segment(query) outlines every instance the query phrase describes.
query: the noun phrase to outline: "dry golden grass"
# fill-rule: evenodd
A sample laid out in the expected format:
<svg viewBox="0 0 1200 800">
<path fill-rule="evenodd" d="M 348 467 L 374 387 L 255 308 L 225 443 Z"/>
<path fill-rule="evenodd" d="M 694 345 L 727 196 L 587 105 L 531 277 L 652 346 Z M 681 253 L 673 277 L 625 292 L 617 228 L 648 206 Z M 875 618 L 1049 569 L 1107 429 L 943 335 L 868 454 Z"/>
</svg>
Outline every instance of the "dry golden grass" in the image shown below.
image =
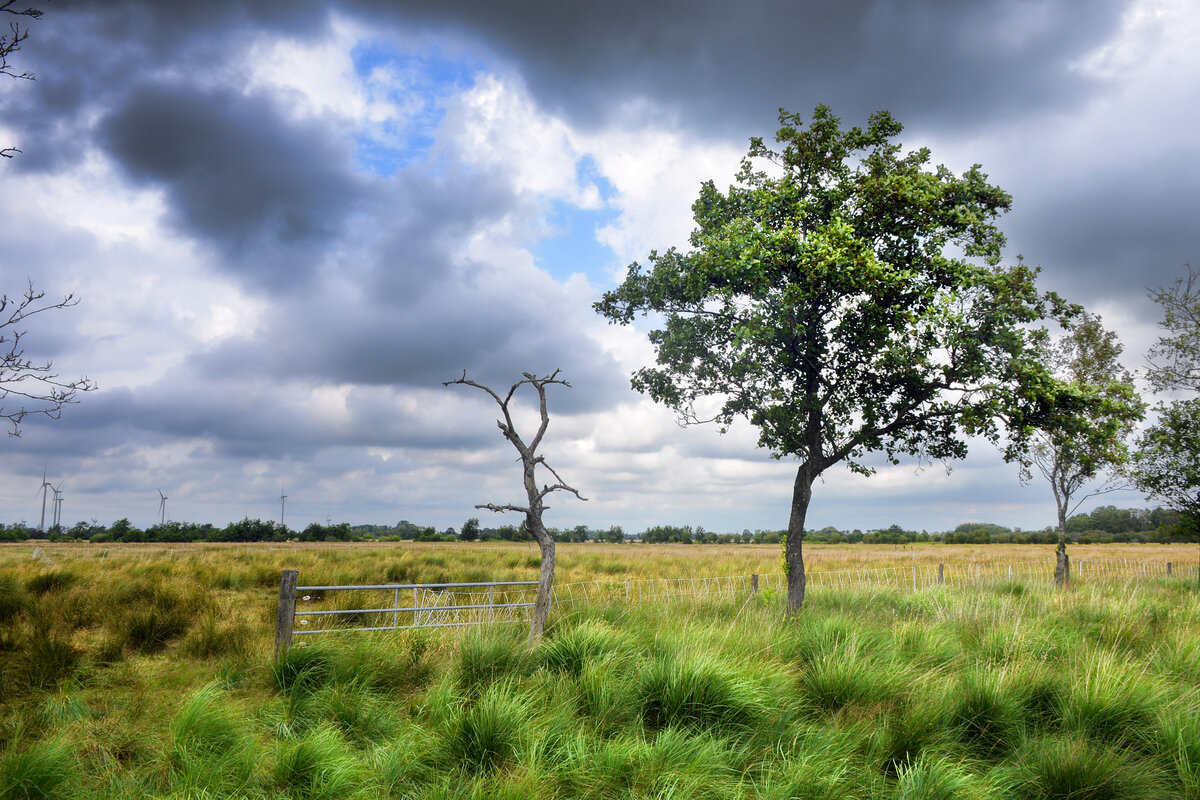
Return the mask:
<svg viewBox="0 0 1200 800">
<path fill-rule="evenodd" d="M 198 579 L 215 581 L 218 589 L 235 592 L 250 587 L 265 589 L 276 585 L 282 569 L 299 569 L 301 584 L 340 583 L 423 583 L 535 579 L 540 555 L 534 542 L 429 543 L 401 542 L 394 543 L 180 544 L 0 544 L 0 567 L 34 567 L 33 552 L 40 547 L 39 564 L 70 564 L 85 571 L 118 573 L 128 564 L 154 562 L 164 569 L 192 572 Z M 722 545 L 561 543 L 557 547 L 557 582 L 576 582 L 600 579 L 710 577 L 782 572 L 780 545 Z M 804 547 L 806 568 L 814 572 L 944 564 L 998 564 L 1054 560 L 1053 545 L 950 545 L 946 544 L 854 545 L 809 544 Z M 1196 545 L 1184 544 L 1117 544 L 1071 545 L 1068 551 L 1074 561 L 1126 559 L 1141 563 L 1191 565 L 1197 561 Z"/>
</svg>

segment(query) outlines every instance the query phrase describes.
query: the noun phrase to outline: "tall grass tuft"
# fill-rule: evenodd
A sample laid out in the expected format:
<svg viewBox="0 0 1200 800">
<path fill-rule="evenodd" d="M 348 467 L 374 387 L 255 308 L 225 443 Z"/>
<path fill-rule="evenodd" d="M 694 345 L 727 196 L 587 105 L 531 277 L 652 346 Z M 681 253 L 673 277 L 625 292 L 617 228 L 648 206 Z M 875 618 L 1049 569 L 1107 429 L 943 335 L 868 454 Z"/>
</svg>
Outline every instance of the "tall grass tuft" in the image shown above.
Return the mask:
<svg viewBox="0 0 1200 800">
<path fill-rule="evenodd" d="M 811 709 L 828 712 L 837 712 L 849 706 L 873 707 L 885 704 L 895 699 L 901 682 L 895 672 L 896 662 L 886 662 L 861 654 L 854 645 L 840 652 L 821 655 L 811 662 L 801 675 L 799 682 L 803 703 Z"/>
<path fill-rule="evenodd" d="M 532 666 L 529 649 L 521 633 L 507 628 L 470 634 L 460 645 L 459 660 L 456 676 L 457 686 L 465 693 L 476 695 L 498 680 L 505 678 L 516 678 L 529 674 Z"/>
<path fill-rule="evenodd" d="M 449 718 L 440 749 L 440 763 L 450 766 L 457 765 L 471 772 L 483 772 L 507 763 L 517 751 L 531 716 L 529 700 L 516 694 L 508 684 L 502 682 L 491 686 L 485 690 L 475 703 L 462 706 Z"/>
<path fill-rule="evenodd" d="M 694 729 L 719 729 L 740 728 L 751 724 L 763 711 L 756 687 L 745 677 L 710 656 L 699 655 L 688 658 L 657 658 L 644 667 L 636 684 L 635 695 L 644 723 L 652 729 L 670 726 Z"/>
<path fill-rule="evenodd" d="M 1083 674 L 1079 676 L 1065 704 L 1064 721 L 1068 729 L 1079 735 L 1114 744 L 1137 744 L 1143 741 L 1138 733 L 1151 729 L 1163 706 L 1163 692 L 1145 675 L 1131 672 L 1108 655 L 1100 655 L 1091 664 L 1081 667 Z"/>
<path fill-rule="evenodd" d="M 19 662 L 20 666 L 19 678 L 30 688 L 43 690 L 52 688 L 73 676 L 82 659 L 83 653 L 67 635 L 54 628 L 50 628 L 45 621 L 40 621 L 37 629 L 28 636 Z"/>
<path fill-rule="evenodd" d="M 950 697 L 949 708 L 950 723 L 960 741 L 964 743 L 975 756 L 986 759 L 997 759 L 1012 751 L 1021 742 L 1023 716 L 1017 697 L 1002 681 L 1000 676 L 994 671 L 971 670 L 960 679 Z"/>
<path fill-rule="evenodd" d="M 35 575 L 29 578 L 26 583 L 26 588 L 32 593 L 40 595 L 63 592 L 76 584 L 79 580 L 79 576 L 70 570 L 54 570 Z"/>
<path fill-rule="evenodd" d="M 896 778 L 894 800 L 957 800 L 980 795 L 982 788 L 979 778 L 972 776 L 962 765 L 944 757 L 940 758 L 923 756 L 914 762 L 899 767 Z"/>
<path fill-rule="evenodd" d="M 1058 737 L 1033 739 L 1021 750 L 1011 773 L 1011 796 L 1032 800 L 1136 800 L 1162 797 L 1161 777 L 1149 764 L 1136 762 L 1120 751 L 1090 741 Z"/>
<path fill-rule="evenodd" d="M 893 775 L 915 762 L 926 753 L 938 749 L 948 741 L 949 737 L 941 702 L 922 697 L 909 699 L 899 710 L 886 716 L 871 735 L 872 747 L 883 773 Z"/>
<path fill-rule="evenodd" d="M 285 651 L 272 666 L 271 673 L 276 689 L 289 695 L 310 693 L 329 682 L 335 672 L 335 665 L 332 653 L 323 646 L 311 646 L 307 647 L 292 647 Z"/>
<path fill-rule="evenodd" d="M 286 794 L 298 800 L 340 800 L 357 795 L 364 786 L 363 768 L 336 730 L 329 728 L 317 728 L 295 741 L 281 744 L 274 772 L 275 785 Z"/>
<path fill-rule="evenodd" d="M 575 676 L 580 675 L 587 664 L 617 651 L 620 646 L 620 638 L 612 628 L 594 623 L 586 622 L 557 634 L 538 648 L 537 654 L 543 665 L 550 669 L 562 671 Z"/>
<path fill-rule="evenodd" d="M 360 681 L 352 681 L 325 686 L 312 695 L 309 711 L 315 716 L 330 722 L 338 728 L 348 740 L 360 745 L 380 741 L 396 726 L 397 718 L 388 705 L 384 703 Z"/>
<path fill-rule="evenodd" d="M 28 607 L 29 601 L 22 586 L 15 576 L 9 575 L 0 575 L 0 624 L 8 624 L 20 616 Z"/>
<path fill-rule="evenodd" d="M 250 649 L 251 633 L 249 627 L 239 620 L 229 621 L 223 620 L 214 609 L 210 609 L 188 632 L 182 643 L 182 648 L 185 654 L 194 658 L 205 659 L 213 659 L 225 656 L 244 657 Z"/>
<path fill-rule="evenodd" d="M 228 699 L 213 685 L 202 689 L 186 702 L 168 727 L 168 743 L 164 755 L 170 782 L 174 787 L 190 795 L 203 793 L 220 796 L 238 794 L 249 784 L 254 770 L 253 741 L 244 730 L 244 724 L 227 709 Z"/>
<path fill-rule="evenodd" d="M 74 770 L 74 761 L 70 746 L 60 739 L 36 743 L 22 750 L 18 741 L 10 743 L 6 752 L 0 758 L 0 800 L 52 800 L 63 796 Z"/>
</svg>

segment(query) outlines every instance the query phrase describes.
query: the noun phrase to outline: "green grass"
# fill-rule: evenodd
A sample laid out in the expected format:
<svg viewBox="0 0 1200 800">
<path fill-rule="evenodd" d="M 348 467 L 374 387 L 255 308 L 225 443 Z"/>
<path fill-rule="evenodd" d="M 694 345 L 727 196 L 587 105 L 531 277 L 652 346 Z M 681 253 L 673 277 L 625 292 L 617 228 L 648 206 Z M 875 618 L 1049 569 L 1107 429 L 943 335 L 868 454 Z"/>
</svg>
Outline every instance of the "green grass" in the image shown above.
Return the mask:
<svg viewBox="0 0 1200 800">
<path fill-rule="evenodd" d="M 520 626 L 302 637 L 276 663 L 271 638 L 279 561 L 253 552 L 185 555 L 169 560 L 126 559 L 114 551 L 101 561 L 0 566 L 0 800 L 18 797 L 119 798 L 662 798 L 827 799 L 1200 798 L 1200 595 L 1192 582 L 1160 579 L 1135 584 L 1078 582 L 1067 592 L 1027 581 L 920 590 L 812 590 L 800 616 L 787 618 L 778 599 L 604 605 L 556 609 L 544 641 L 532 646 Z M 344 552 L 331 552 L 326 563 L 301 552 L 310 573 L 324 569 L 330 581 L 459 576 L 452 550 L 381 556 L 374 573 Z M 505 552 L 501 569 L 526 569 L 524 552 Z M 601 558 L 587 550 L 592 569 L 605 575 Z"/>
</svg>

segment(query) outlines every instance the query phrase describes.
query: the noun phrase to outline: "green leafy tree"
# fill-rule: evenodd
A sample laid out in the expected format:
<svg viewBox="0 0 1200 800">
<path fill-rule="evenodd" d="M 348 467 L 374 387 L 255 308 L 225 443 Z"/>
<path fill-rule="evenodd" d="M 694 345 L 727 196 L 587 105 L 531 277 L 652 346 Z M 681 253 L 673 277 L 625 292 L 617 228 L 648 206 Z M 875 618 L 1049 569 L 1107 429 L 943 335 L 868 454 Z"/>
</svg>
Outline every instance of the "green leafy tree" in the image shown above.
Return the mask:
<svg viewBox="0 0 1200 800">
<path fill-rule="evenodd" d="M 1150 291 L 1149 297 L 1163 308 L 1163 319 L 1159 324 L 1166 332 L 1149 351 L 1150 368 L 1145 376 L 1156 390 L 1186 390 L 1200 393 L 1200 275 L 1188 264 L 1188 276 L 1177 279 L 1171 287 L 1161 287 Z"/>
<path fill-rule="evenodd" d="M 480 537 L 480 520 L 477 518 L 469 518 L 462 526 L 458 538 L 462 541 L 477 541 Z"/>
<path fill-rule="evenodd" d="M 1043 347 L 1043 359 L 1064 386 L 1064 391 L 1073 393 L 1076 403 L 1063 405 L 1063 413 L 1051 415 L 1034 435 L 1031 456 L 1032 466 L 1050 483 L 1056 504 L 1058 537 L 1056 552 L 1055 582 L 1061 587 L 1070 580 L 1069 558 L 1066 549 L 1068 517 L 1088 498 L 1128 487 L 1130 483 L 1121 470 L 1131 457 L 1126 441 L 1135 426 L 1144 416 L 1146 406 L 1135 389 L 1132 376 L 1119 360 L 1123 347 L 1113 331 L 1105 330 L 1098 315 L 1084 314 L 1065 336 Z M 1108 478 L 1081 497 L 1080 492 L 1102 474 Z M 1032 470 L 1027 466 L 1021 471 L 1024 481 L 1032 478 Z"/>
<path fill-rule="evenodd" d="M 1181 528 L 1200 537 L 1200 399 L 1179 400 L 1159 409 L 1159 420 L 1142 434 L 1133 461 L 1133 476 L 1139 488 L 1181 514 Z"/>
<path fill-rule="evenodd" d="M 607 543 L 615 543 L 619 544 L 625 542 L 625 536 L 622 526 L 617 525 L 611 527 L 600 534 L 600 538 Z"/>
<path fill-rule="evenodd" d="M 1142 433 L 1132 465 L 1132 475 L 1139 488 L 1181 514 L 1181 528 L 1195 532 L 1200 541 L 1200 398 L 1177 400 L 1157 406 L 1158 422 Z M 1163 319 L 1159 324 L 1166 332 L 1149 351 L 1151 367 L 1146 376 L 1156 390 L 1200 392 L 1200 276 L 1189 264 L 1187 276 L 1176 280 L 1171 287 L 1152 290 L 1149 296 L 1163 308 Z"/>
<path fill-rule="evenodd" d="M 798 459 L 786 541 L 789 611 L 798 611 L 804 597 L 803 533 L 814 480 L 838 463 L 865 475 L 875 470 L 868 457 L 878 452 L 894 464 L 903 454 L 925 459 L 961 459 L 967 451 L 964 435 L 980 435 L 1002 444 L 1008 459 L 1022 454 L 1030 427 L 1052 406 L 1057 385 L 1038 358 L 1033 323 L 1068 310 L 1055 296 L 1039 294 L 1031 267 L 999 265 L 1004 237 L 993 222 L 1010 206 L 1010 196 L 990 183 L 977 165 L 959 176 L 944 167 L 930 168 L 927 148 L 903 154 L 895 140 L 902 127 L 887 111 L 871 115 L 867 128 L 844 129 L 828 108 L 817 106 L 807 129 L 798 115 L 781 111 L 776 151 L 754 138 L 735 183 L 723 194 L 709 180 L 692 207 L 696 224 L 688 251 L 651 252 L 648 269 L 632 263 L 624 282 L 594 305 L 611 322 L 630 324 L 637 314 L 654 313 L 663 325 L 650 333 L 658 364 L 635 372 L 632 386 L 675 410 L 684 424 L 715 421 L 725 430 L 739 416 L 758 428 L 759 444 L 775 457 Z"/>
</svg>

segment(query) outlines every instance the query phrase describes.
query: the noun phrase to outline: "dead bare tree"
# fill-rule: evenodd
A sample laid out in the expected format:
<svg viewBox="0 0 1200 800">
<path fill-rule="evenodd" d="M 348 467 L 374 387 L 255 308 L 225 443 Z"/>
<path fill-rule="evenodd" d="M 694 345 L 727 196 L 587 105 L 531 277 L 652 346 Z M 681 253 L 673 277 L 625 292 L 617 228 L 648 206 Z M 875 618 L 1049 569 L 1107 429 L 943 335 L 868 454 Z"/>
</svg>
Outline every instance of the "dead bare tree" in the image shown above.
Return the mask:
<svg viewBox="0 0 1200 800">
<path fill-rule="evenodd" d="M 527 496 L 527 505 L 503 504 L 476 504 L 476 508 L 500 512 L 512 511 L 525 514 L 525 526 L 539 544 L 541 556 L 537 593 L 530 630 L 530 640 L 538 640 L 543 634 L 552 591 L 555 563 L 555 542 L 542 523 L 545 497 L 556 491 L 570 492 L 581 500 L 588 500 L 567 483 L 536 452 L 543 439 L 549 424 L 545 387 L 554 384 L 570 387 L 569 383 L 557 377 L 560 371 L 556 369 L 551 375 L 542 377 L 526 372 L 521 380 L 511 386 L 503 398 L 489 387 L 468 379 L 466 369 L 459 379 L 443 382 L 444 386 L 459 384 L 478 388 L 491 396 L 501 409 L 503 417 L 497 424 L 505 438 L 509 440 L 518 451 L 523 470 L 523 480 Z M 518 389 L 525 384 L 532 386 L 539 396 L 540 424 L 536 434 L 527 444 L 517 431 L 510 412 L 510 403 Z M 535 472 L 539 465 L 548 470 L 557 482 L 551 484 L 544 484 L 539 488 Z"/>
<path fill-rule="evenodd" d="M 95 390 L 96 384 L 85 377 L 69 381 L 59 380 L 59 374 L 52 372 L 53 362 L 35 362 L 25 357 L 22 341 L 27 332 L 17 327 L 30 318 L 47 311 L 77 306 L 78 300 L 72 293 L 57 301 L 46 301 L 44 292 L 38 291 L 30 281 L 23 294 L 16 297 L 0 296 L 0 419 L 6 420 L 10 426 L 9 436 L 20 436 L 20 423 L 30 414 L 59 419 L 63 406 L 77 402 L 77 393 Z M 17 398 L 15 409 L 10 402 L 10 398 Z"/>
<path fill-rule="evenodd" d="M 8 33 L 0 33 L 0 74 L 20 79 L 33 80 L 35 75 L 26 71 L 17 72 L 9 62 L 9 57 L 21 49 L 21 45 L 28 36 L 28 27 L 22 27 L 16 22 L 10 22 Z M 37 19 L 42 15 L 42 11 L 31 7 L 23 8 L 15 7 L 17 0 L 0 0 L 0 11 L 13 16 Z M 21 150 L 14 147 L 0 148 L 0 156 L 10 158 Z"/>
</svg>

